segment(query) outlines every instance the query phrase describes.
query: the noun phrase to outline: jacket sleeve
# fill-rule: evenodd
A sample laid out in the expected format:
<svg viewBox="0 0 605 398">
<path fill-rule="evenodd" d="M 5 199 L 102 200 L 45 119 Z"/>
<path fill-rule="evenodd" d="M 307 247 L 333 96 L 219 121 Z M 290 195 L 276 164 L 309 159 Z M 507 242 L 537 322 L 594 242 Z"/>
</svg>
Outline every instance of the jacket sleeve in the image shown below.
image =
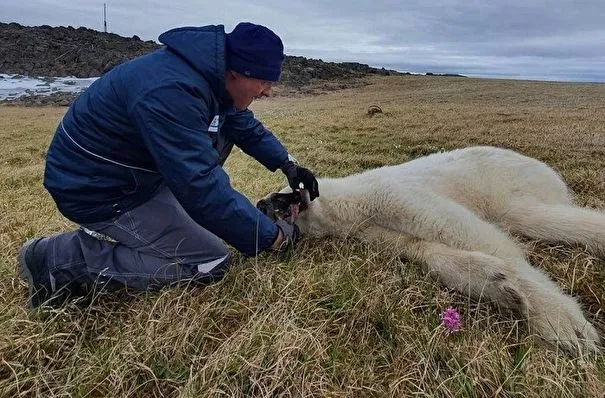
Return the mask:
<svg viewBox="0 0 605 398">
<path fill-rule="evenodd" d="M 247 256 L 254 256 L 269 247 L 274 241 L 279 230 L 272 221 L 262 213 L 244 196 L 232 188 L 228 175 L 217 163 L 218 153 L 213 147 L 211 134 L 208 130 L 209 115 L 206 98 L 195 90 L 184 89 L 175 84 L 157 88 L 145 95 L 131 110 L 131 115 L 160 173 L 176 198 L 193 220 L 228 243 Z"/>
<path fill-rule="evenodd" d="M 264 127 L 254 116 L 251 110 L 242 111 L 228 114 L 222 127 L 223 134 L 246 153 L 258 161 L 271 171 L 275 171 L 283 165 L 288 158 L 288 153 L 286 149 L 273 133 Z"/>
</svg>

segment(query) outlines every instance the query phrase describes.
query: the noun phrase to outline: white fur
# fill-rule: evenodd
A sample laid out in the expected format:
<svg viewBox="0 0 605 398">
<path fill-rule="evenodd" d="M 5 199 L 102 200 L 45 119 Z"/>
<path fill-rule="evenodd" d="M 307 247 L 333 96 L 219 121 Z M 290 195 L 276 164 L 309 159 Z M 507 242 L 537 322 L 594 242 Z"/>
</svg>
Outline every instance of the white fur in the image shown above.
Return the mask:
<svg viewBox="0 0 605 398">
<path fill-rule="evenodd" d="M 605 255 L 605 213 L 575 206 L 565 184 L 555 171 L 542 162 L 509 150 L 490 147 L 473 147 L 426 156 L 400 165 L 383 167 L 342 178 L 319 178 L 320 197 L 311 203 L 309 209 L 301 214 L 297 221 L 302 233 L 318 237 L 329 235 L 337 237 L 352 236 L 362 239 L 390 244 L 401 255 L 423 263 L 446 285 L 477 298 L 485 296 L 500 305 L 515 310 L 528 317 L 530 327 L 547 341 L 555 342 L 567 352 L 577 352 L 579 348 L 598 352 L 599 334 L 585 318 L 579 305 L 574 298 L 564 294 L 543 272 L 528 263 L 522 250 L 507 232 L 512 232 L 543 240 L 583 245 L 599 256 Z"/>
</svg>

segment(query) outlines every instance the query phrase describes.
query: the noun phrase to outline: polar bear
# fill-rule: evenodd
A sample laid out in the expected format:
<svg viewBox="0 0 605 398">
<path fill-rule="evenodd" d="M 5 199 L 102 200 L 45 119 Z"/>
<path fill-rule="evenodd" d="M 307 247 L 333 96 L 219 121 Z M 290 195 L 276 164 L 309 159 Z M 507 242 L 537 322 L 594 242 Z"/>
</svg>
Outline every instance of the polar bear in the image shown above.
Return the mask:
<svg viewBox="0 0 605 398">
<path fill-rule="evenodd" d="M 578 301 L 566 294 L 543 272 L 529 264 L 522 249 L 513 239 L 510 233 L 548 241 L 582 245 L 597 256 L 605 257 L 605 212 L 574 206 L 570 191 L 557 172 L 544 163 L 511 150 L 485 146 L 478 146 L 433 154 L 398 165 L 381 167 L 341 178 L 319 178 L 320 197 L 312 202 L 304 201 L 295 222 L 303 235 L 343 237 L 350 236 L 369 241 L 387 244 L 403 256 L 421 263 L 445 285 L 476 298 L 485 297 L 526 317 L 530 328 L 547 341 L 554 343 L 570 354 L 582 351 L 599 352 L 599 334 L 591 323 L 585 318 Z M 289 187 L 280 192 L 268 195 L 259 204 L 282 198 L 275 206 L 283 206 L 284 193 L 292 192 Z M 295 200 L 288 205 L 298 207 L 299 203 Z"/>
</svg>

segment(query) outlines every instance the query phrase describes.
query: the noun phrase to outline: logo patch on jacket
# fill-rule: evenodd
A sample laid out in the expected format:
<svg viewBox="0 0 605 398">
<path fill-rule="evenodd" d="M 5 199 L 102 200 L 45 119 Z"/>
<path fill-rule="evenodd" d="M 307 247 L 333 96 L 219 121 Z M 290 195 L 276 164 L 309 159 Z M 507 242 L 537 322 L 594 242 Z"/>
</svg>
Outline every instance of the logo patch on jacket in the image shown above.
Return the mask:
<svg viewBox="0 0 605 398">
<path fill-rule="evenodd" d="M 209 132 L 218 132 L 219 124 L 219 115 L 215 115 L 208 129 Z"/>
</svg>

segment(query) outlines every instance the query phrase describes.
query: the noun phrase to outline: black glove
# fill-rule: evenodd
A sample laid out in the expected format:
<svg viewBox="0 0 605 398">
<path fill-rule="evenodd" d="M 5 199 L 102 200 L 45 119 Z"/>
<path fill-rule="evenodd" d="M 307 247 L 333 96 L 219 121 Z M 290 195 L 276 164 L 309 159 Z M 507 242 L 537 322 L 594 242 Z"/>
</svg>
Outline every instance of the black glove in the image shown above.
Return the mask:
<svg viewBox="0 0 605 398">
<path fill-rule="evenodd" d="M 303 189 L 308 190 L 310 199 L 312 201 L 319 196 L 318 183 L 313 173 L 309 170 L 303 167 L 299 166 L 289 159 L 282 167 L 281 169 L 288 179 L 289 184 L 293 191 L 297 191 L 301 189 L 300 184 L 303 183 Z"/>
<path fill-rule="evenodd" d="M 281 245 L 277 250 L 278 255 L 283 258 L 292 250 L 293 250 L 298 240 L 300 235 L 300 231 L 297 225 L 289 222 L 283 219 L 278 219 L 275 223 L 281 231 L 283 235 L 283 240 Z"/>
</svg>

